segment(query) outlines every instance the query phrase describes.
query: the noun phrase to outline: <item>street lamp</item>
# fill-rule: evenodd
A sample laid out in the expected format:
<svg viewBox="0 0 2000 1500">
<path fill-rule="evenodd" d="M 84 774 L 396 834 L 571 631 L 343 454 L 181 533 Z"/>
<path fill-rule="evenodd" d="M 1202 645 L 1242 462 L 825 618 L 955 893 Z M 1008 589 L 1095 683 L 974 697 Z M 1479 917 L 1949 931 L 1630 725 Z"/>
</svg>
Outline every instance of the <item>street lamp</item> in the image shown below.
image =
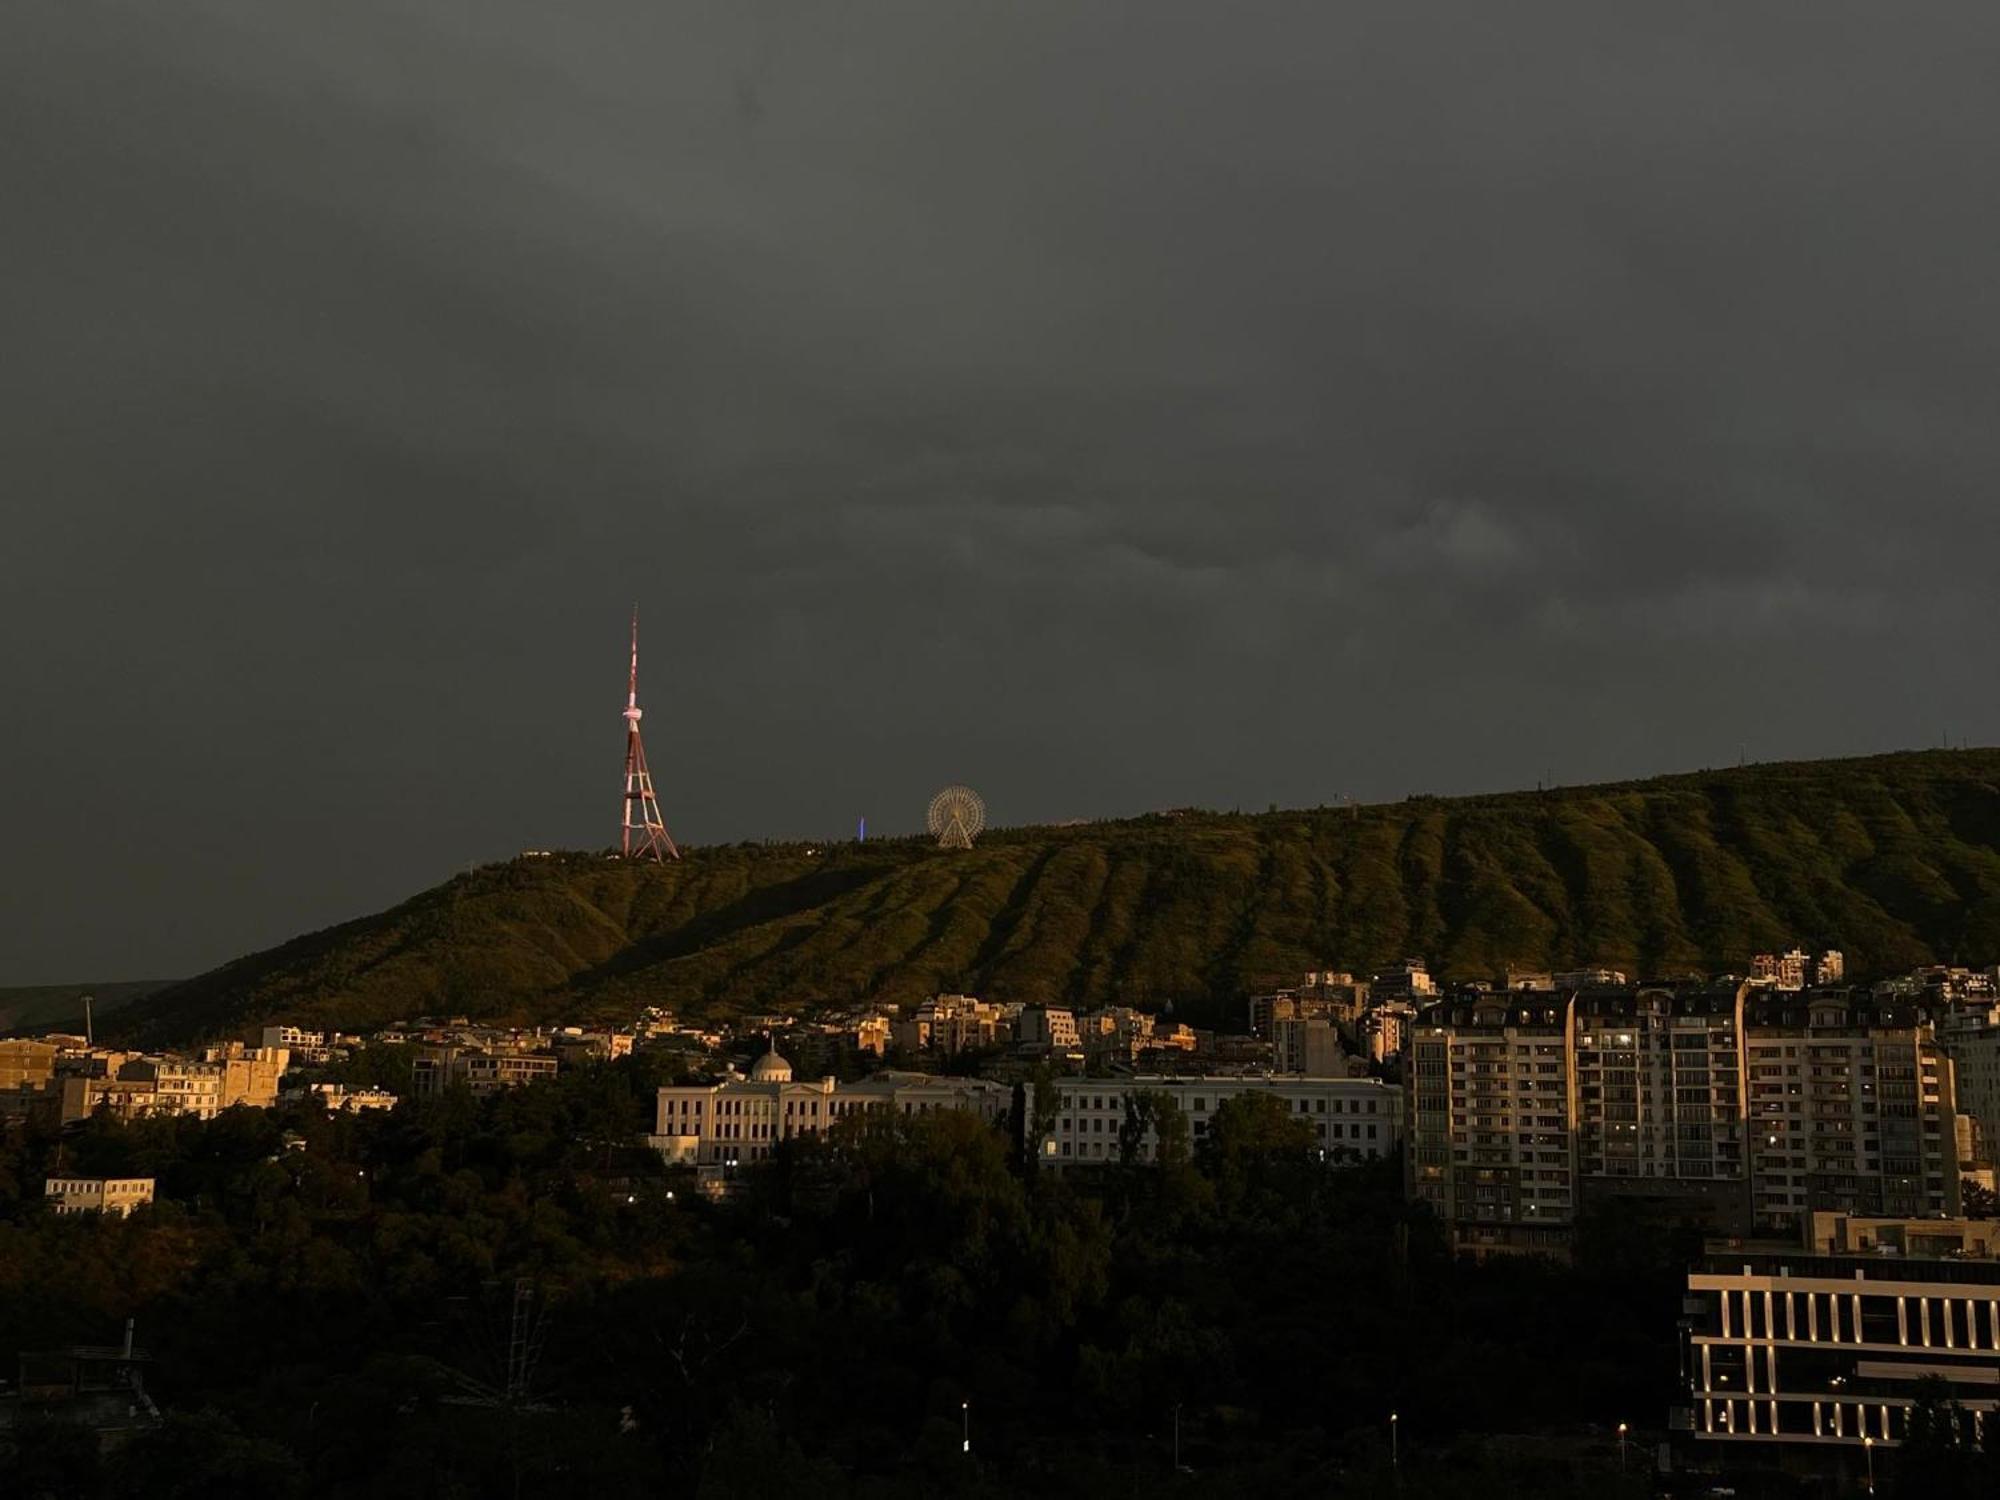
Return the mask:
<svg viewBox="0 0 2000 1500">
<path fill-rule="evenodd" d="M 1872 1436 L 1864 1436 L 1863 1442 L 1867 1465 L 1867 1494 L 1872 1497 L 1875 1493 L 1875 1487 L 1872 1457 L 1872 1449 L 1875 1441 Z"/>
<path fill-rule="evenodd" d="M 1399 1414 L 1393 1411 L 1389 1415 L 1391 1431 L 1392 1469 L 1398 1484 L 1400 1484 L 1399 1437 Z"/>
<path fill-rule="evenodd" d="M 1621 1476 L 1627 1469 L 1627 1447 L 1629 1428 L 1628 1423 L 1620 1422 L 1617 1428 L 1617 1432 L 1619 1443 L 1620 1465 Z"/>
<path fill-rule="evenodd" d="M 962 1453 L 970 1454 L 969 1401 L 962 1401 L 961 1405 L 962 1417 Z"/>
</svg>

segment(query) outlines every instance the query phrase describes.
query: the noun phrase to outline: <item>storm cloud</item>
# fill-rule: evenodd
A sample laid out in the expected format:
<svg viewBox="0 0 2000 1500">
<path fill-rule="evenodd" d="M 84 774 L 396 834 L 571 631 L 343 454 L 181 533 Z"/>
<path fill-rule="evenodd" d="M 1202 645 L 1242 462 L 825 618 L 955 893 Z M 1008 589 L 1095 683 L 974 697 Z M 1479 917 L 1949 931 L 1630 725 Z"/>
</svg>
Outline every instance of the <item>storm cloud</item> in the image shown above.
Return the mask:
<svg viewBox="0 0 2000 1500">
<path fill-rule="evenodd" d="M 0 241 L 4 842 L 0 982 L 177 975 L 396 898 L 470 861 L 611 837 L 628 608 L 642 606 L 647 738 L 670 824 L 684 842 L 915 828 L 936 785 L 971 781 L 1003 823 L 1207 806 L 1376 799 L 1995 737 L 1996 372 L 2000 14 L 1991 7 L 1110 4 L 206 3 L 148 6 L 19 0 L 0 16 Z"/>
</svg>

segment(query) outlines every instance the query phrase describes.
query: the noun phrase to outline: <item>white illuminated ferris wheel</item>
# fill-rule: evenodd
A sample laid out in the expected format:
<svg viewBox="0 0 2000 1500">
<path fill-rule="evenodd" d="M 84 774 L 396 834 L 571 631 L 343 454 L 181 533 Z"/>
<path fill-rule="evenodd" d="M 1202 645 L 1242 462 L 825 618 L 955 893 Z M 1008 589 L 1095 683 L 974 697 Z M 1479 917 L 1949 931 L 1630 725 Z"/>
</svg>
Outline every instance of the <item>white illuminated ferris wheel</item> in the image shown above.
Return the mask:
<svg viewBox="0 0 2000 1500">
<path fill-rule="evenodd" d="M 985 811 L 982 799 L 971 788 L 961 785 L 951 785 L 938 792 L 929 805 L 927 824 L 930 833 L 937 838 L 939 848 L 954 849 L 970 849 L 975 838 L 984 826 Z"/>
</svg>

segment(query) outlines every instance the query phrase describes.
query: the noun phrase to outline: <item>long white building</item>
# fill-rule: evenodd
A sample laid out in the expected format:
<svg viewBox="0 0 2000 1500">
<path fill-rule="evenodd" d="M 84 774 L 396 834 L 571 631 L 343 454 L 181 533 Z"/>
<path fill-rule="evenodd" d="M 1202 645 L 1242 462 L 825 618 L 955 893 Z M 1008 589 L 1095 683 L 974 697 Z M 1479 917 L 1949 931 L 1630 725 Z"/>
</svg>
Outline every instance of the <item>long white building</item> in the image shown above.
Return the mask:
<svg viewBox="0 0 2000 1500">
<path fill-rule="evenodd" d="M 950 1109 L 968 1111 L 990 1122 L 1004 1121 L 1012 1107 L 1012 1088 L 984 1080 L 895 1071 L 884 1072 L 854 1083 L 841 1083 L 829 1076 L 817 1080 L 795 1081 L 790 1063 L 772 1049 L 756 1062 L 747 1078 L 733 1077 L 716 1083 L 662 1087 L 658 1092 L 654 1146 L 670 1164 L 694 1166 L 708 1176 L 768 1158 L 783 1139 L 823 1132 L 854 1112 L 887 1109 L 908 1114 Z"/>
<path fill-rule="evenodd" d="M 1294 1075 L 1232 1076 L 1139 1076 L 1112 1079 L 1058 1078 L 1046 1085 L 1054 1090 L 1053 1130 L 1029 1146 L 1038 1163 L 1050 1167 L 1120 1161 L 1120 1132 L 1127 1118 L 1127 1096 L 1138 1091 L 1168 1097 L 1189 1120 L 1191 1143 L 1199 1144 L 1221 1104 L 1242 1094 L 1261 1093 L 1277 1099 L 1288 1113 L 1308 1123 L 1321 1150 L 1366 1158 L 1389 1156 L 1400 1146 L 1404 1097 L 1399 1089 L 1369 1078 L 1320 1078 Z M 1140 1161 L 1153 1161 L 1157 1143 L 1150 1128 L 1136 1152 Z M 1031 1122 L 1046 1113 L 1038 1097 L 1027 1113 Z"/>
</svg>

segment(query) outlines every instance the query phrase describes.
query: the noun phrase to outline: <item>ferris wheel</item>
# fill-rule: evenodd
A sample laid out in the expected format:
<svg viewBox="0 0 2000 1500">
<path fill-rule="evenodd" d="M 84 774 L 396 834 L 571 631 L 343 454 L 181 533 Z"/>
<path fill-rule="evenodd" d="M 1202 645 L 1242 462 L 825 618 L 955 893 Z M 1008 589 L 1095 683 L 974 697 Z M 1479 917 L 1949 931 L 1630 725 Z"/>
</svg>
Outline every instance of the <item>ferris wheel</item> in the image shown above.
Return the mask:
<svg viewBox="0 0 2000 1500">
<path fill-rule="evenodd" d="M 970 849 L 975 838 L 984 826 L 985 812 L 983 801 L 971 788 L 961 785 L 951 785 L 938 792 L 930 802 L 927 819 L 928 831 L 937 838 L 938 847 L 948 849 Z"/>
</svg>

